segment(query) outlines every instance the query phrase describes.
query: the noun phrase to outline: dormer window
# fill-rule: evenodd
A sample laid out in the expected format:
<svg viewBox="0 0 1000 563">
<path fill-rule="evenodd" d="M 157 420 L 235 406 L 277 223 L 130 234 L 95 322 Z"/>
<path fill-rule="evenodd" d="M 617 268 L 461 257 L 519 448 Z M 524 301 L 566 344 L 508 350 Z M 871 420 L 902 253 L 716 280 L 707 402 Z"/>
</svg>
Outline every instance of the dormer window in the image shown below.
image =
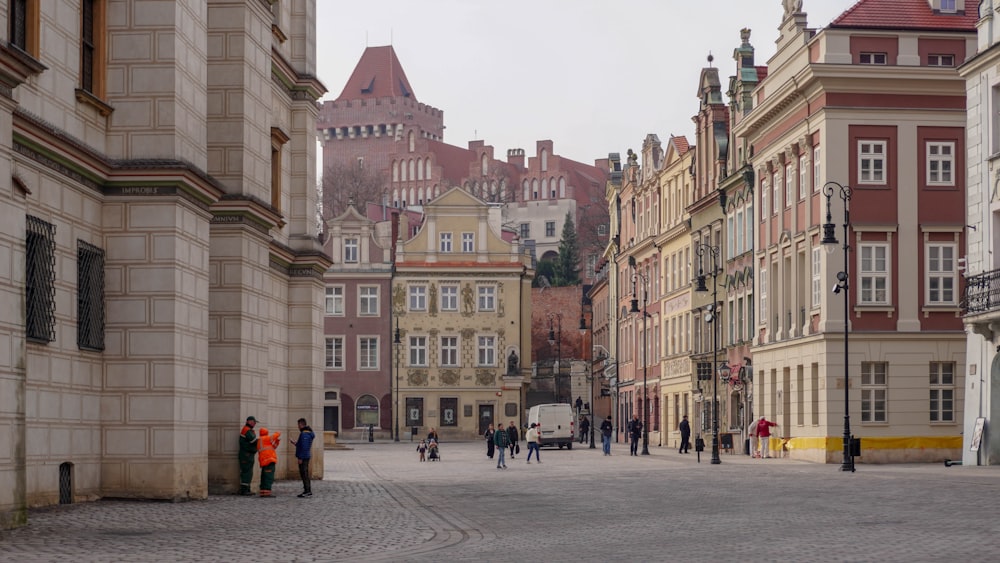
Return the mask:
<svg viewBox="0 0 1000 563">
<path fill-rule="evenodd" d="M 866 65 L 887 65 L 887 54 L 885 53 L 863 52 L 859 54 L 859 64 Z"/>
<path fill-rule="evenodd" d="M 940 0 L 940 11 L 943 13 L 954 13 L 957 11 L 956 0 Z"/>
</svg>

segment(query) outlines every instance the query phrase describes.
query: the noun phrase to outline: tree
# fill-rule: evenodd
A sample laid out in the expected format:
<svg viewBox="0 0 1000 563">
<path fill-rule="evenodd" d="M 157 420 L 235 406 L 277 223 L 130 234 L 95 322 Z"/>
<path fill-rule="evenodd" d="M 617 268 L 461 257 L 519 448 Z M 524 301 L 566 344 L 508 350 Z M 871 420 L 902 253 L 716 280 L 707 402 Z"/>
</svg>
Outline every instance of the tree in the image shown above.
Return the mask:
<svg viewBox="0 0 1000 563">
<path fill-rule="evenodd" d="M 580 257 L 576 229 L 571 214 L 567 212 L 564 222 L 559 248 L 559 253 L 556 265 L 556 282 L 552 285 L 567 286 L 580 284 Z"/>
<path fill-rule="evenodd" d="M 537 261 L 536 268 L 536 274 L 531 287 L 549 287 L 554 285 L 556 265 L 553 260 L 545 259 L 541 259 Z"/>
<path fill-rule="evenodd" d="M 323 210 L 322 217 L 326 220 L 336 217 L 345 211 L 349 203 L 353 202 L 363 214 L 365 205 L 370 202 L 380 202 L 386 185 L 385 175 L 359 163 L 338 163 L 325 167 L 322 184 L 322 200 Z"/>
</svg>

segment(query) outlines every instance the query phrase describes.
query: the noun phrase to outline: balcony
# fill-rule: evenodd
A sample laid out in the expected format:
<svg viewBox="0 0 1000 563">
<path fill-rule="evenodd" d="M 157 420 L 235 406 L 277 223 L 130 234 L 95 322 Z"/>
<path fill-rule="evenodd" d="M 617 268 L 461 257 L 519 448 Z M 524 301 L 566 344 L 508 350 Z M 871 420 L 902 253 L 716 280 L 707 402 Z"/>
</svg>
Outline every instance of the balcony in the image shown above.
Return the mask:
<svg viewBox="0 0 1000 563">
<path fill-rule="evenodd" d="M 966 316 L 987 313 L 1000 310 L 1000 269 L 969 277 L 965 281 L 964 295 L 961 302 L 962 314 Z"/>
</svg>

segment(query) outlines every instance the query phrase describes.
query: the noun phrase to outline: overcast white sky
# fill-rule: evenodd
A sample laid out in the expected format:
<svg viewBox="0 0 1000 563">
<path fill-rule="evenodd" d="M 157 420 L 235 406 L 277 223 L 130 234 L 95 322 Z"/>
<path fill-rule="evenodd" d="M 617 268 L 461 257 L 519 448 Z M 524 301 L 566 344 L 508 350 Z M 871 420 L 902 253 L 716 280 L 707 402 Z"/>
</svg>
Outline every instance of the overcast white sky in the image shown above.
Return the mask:
<svg viewBox="0 0 1000 563">
<path fill-rule="evenodd" d="M 366 46 L 393 45 L 418 100 L 444 111 L 446 143 L 465 147 L 469 140 L 481 139 L 494 146 L 502 160 L 508 148 L 522 148 L 533 157 L 536 140 L 553 139 L 555 153 L 584 162 L 639 148 L 647 133 L 656 133 L 664 143 L 671 134 L 693 136 L 692 116 L 698 111 L 697 89 L 699 73 L 711 51 L 724 86 L 736 69 L 731 52 L 740 44 L 739 29 L 751 27 L 757 65 L 763 65 L 773 55 L 783 9 L 781 0 L 581 0 L 366 0 L 362 2 L 318 0 L 318 75 L 329 91 L 325 99 L 338 97 Z M 824 27 L 856 0 L 803 0 L 810 27 Z"/>
</svg>

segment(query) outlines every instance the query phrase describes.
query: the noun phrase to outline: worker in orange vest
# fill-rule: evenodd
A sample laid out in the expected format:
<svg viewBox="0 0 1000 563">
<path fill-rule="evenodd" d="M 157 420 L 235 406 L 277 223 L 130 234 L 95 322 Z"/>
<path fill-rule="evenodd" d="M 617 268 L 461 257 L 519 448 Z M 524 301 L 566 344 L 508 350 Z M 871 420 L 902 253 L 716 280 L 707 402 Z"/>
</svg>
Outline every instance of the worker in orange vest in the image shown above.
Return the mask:
<svg viewBox="0 0 1000 563">
<path fill-rule="evenodd" d="M 272 497 L 271 489 L 274 479 L 277 460 L 277 454 L 276 450 L 280 443 L 280 432 L 275 432 L 271 435 L 266 428 L 261 428 L 259 432 L 258 447 L 258 459 L 261 470 L 260 493 L 260 497 Z"/>
</svg>

